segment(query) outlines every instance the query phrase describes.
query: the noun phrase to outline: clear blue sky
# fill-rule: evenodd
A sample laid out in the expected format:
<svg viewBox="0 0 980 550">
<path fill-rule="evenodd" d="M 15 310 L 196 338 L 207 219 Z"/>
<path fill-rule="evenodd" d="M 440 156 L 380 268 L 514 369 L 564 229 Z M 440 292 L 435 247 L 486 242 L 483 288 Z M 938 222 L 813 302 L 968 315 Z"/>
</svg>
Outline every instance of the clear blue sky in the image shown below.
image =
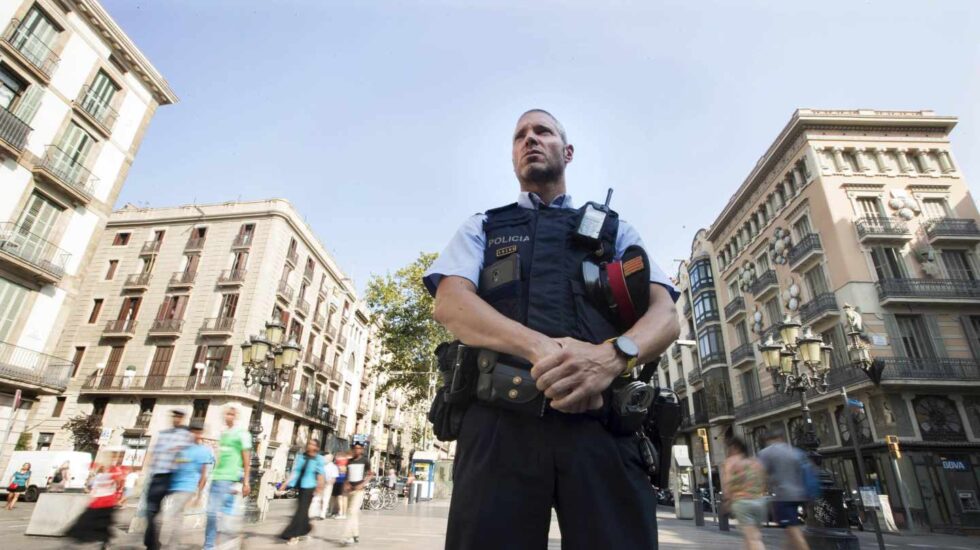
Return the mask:
<svg viewBox="0 0 980 550">
<path fill-rule="evenodd" d="M 668 2 L 524 1 L 386 1 L 102 0 L 109 11 L 170 82 L 181 102 L 158 110 L 117 204 L 136 202 L 154 206 L 284 197 L 296 205 L 361 289 L 370 275 L 394 269 L 414 259 L 419 251 L 439 251 L 466 215 L 512 201 L 519 190 L 510 165 L 510 136 L 517 115 L 531 106 L 549 109 L 564 122 L 577 155 L 567 171 L 570 190 L 577 200 L 600 199 L 606 186 L 616 187 L 613 206 L 639 229 L 654 257 L 669 272 L 675 272 L 672 259 L 687 257 L 694 231 L 710 224 L 797 107 L 832 108 L 923 109 L 961 117 L 953 136 L 954 153 L 967 177 L 980 178 L 980 10 L 975 1 Z"/>
</svg>

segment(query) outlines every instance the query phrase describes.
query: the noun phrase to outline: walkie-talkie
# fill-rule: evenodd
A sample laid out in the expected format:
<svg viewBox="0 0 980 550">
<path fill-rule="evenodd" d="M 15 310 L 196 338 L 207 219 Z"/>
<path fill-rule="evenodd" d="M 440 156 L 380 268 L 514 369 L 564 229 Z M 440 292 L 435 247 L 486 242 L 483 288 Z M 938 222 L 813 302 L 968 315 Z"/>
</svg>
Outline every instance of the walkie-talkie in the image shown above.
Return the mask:
<svg viewBox="0 0 980 550">
<path fill-rule="evenodd" d="M 575 235 L 576 239 L 583 243 L 588 248 L 595 251 L 597 255 L 602 255 L 602 244 L 600 238 L 601 231 L 608 216 L 610 203 L 613 189 L 609 188 L 606 195 L 605 203 L 601 205 L 591 201 L 586 204 Z"/>
</svg>

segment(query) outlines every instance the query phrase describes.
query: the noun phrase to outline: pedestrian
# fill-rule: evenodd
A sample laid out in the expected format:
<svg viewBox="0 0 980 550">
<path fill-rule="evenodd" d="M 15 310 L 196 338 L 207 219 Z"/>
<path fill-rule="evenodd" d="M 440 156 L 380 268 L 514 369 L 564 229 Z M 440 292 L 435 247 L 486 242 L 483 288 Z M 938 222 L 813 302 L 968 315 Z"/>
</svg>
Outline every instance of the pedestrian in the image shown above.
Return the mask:
<svg viewBox="0 0 980 550">
<path fill-rule="evenodd" d="M 389 489 L 393 489 L 396 487 L 398 478 L 397 477 L 395 469 L 389 469 L 389 470 L 386 482 Z"/>
<path fill-rule="evenodd" d="M 146 529 L 144 535 L 144 544 L 148 550 L 159 550 L 160 543 L 156 517 L 161 510 L 163 500 L 171 493 L 171 479 L 177 463 L 177 457 L 182 450 L 193 443 L 193 437 L 183 424 L 185 413 L 180 409 L 171 410 L 172 428 L 160 432 L 150 450 L 149 483 L 146 494 Z"/>
<path fill-rule="evenodd" d="M 94 468 L 95 474 L 91 481 L 89 492 L 90 501 L 87 507 L 66 532 L 65 536 L 79 543 L 101 543 L 101 548 L 108 548 L 116 509 L 125 502 L 124 487 L 127 469 L 122 466 L 124 451 L 116 449 L 111 451 L 108 463 L 99 465 Z"/>
<path fill-rule="evenodd" d="M 364 448 L 361 442 L 355 442 L 352 447 L 352 456 L 347 463 L 347 474 L 344 484 L 344 494 L 348 496 L 347 507 L 347 517 L 342 537 L 341 544 L 347 546 L 359 542 L 359 513 L 364 499 L 364 488 L 373 476 L 371 471 L 369 458 L 363 454 Z"/>
<path fill-rule="evenodd" d="M 333 461 L 333 455 L 329 453 L 323 456 L 324 468 L 324 487 L 320 494 L 318 499 L 314 501 L 312 514 L 320 519 L 326 519 L 328 515 L 332 515 L 331 506 L 333 490 L 339 471 L 336 465 Z"/>
<path fill-rule="evenodd" d="M 742 532 L 745 550 L 764 550 L 760 528 L 767 518 L 767 501 L 765 497 L 766 483 L 765 469 L 758 460 L 750 456 L 746 444 L 741 438 L 733 437 L 727 443 L 727 457 L 722 466 L 721 478 L 723 499 L 722 510 L 731 512 L 738 522 L 738 528 Z"/>
<path fill-rule="evenodd" d="M 338 471 L 333 490 L 333 506 L 335 513 L 332 519 L 342 520 L 346 519 L 348 498 L 344 491 L 345 483 L 347 475 L 347 464 L 350 457 L 345 453 L 338 453 L 335 461 Z"/>
<path fill-rule="evenodd" d="M 248 497 L 250 493 L 250 455 L 252 446 L 251 435 L 244 429 L 236 427 L 239 409 L 229 404 L 224 410 L 224 417 L 226 429 L 220 436 L 216 464 L 211 475 L 211 485 L 207 505 L 207 520 L 205 534 L 204 550 L 213 550 L 217 544 L 219 525 L 219 515 L 225 533 L 229 535 L 237 535 L 237 526 L 233 528 L 230 524 L 235 521 L 240 513 L 237 484 L 241 482 L 241 496 Z"/>
<path fill-rule="evenodd" d="M 307 443 L 305 453 L 296 458 L 288 486 L 298 488 L 298 501 L 296 509 L 290 522 L 280 535 L 281 539 L 286 540 L 290 545 L 295 544 L 302 538 L 307 537 L 312 528 L 310 523 L 309 512 L 314 495 L 322 495 L 324 486 L 324 468 L 323 459 L 319 454 L 319 442 L 315 439 L 310 439 Z"/>
<path fill-rule="evenodd" d="M 778 525 L 787 531 L 787 547 L 796 550 L 808 550 L 809 546 L 804 536 L 799 515 L 799 508 L 806 502 L 806 492 L 804 482 L 803 465 L 801 461 L 802 453 L 786 442 L 784 432 L 777 428 L 766 433 L 765 440 L 767 445 L 759 454 L 759 458 L 767 473 L 769 488 L 773 495 L 772 509 L 774 517 Z"/>
<path fill-rule="evenodd" d="M 10 481 L 7 487 L 7 501 L 6 510 L 13 510 L 20 494 L 25 492 L 27 488 L 32 472 L 30 463 L 24 463 L 20 469 L 12 474 Z"/>
<path fill-rule="evenodd" d="M 544 548 L 547 544 L 552 507 L 557 510 L 564 545 L 576 548 L 656 548 L 656 498 L 641 454 L 643 441 L 634 430 L 617 429 L 611 421 L 625 417 L 610 405 L 612 383 L 636 376 L 636 367 L 661 355 L 680 333 L 673 304 L 680 294 L 664 273 L 647 256 L 638 233 L 607 206 L 590 202 L 576 209 L 566 189 L 566 169 L 575 153 L 560 122 L 546 110 L 534 109 L 520 115 L 511 139 L 513 168 L 521 190 L 515 203 L 469 217 L 422 278 L 435 300 L 433 317 L 475 353 L 459 355 L 461 380 L 480 380 L 463 386 L 471 400 L 459 427 L 446 544 L 447 549 Z M 643 213 L 656 216 L 658 206 Z M 477 368 L 477 356 L 487 361 Z"/>
<path fill-rule="evenodd" d="M 193 419 L 190 424 L 189 429 L 194 438 L 194 443 L 180 451 L 177 458 L 177 465 L 171 479 L 170 495 L 168 501 L 167 517 L 164 522 L 168 540 L 167 547 L 174 550 L 179 547 L 185 509 L 198 507 L 208 479 L 208 470 L 214 463 L 214 457 L 210 447 L 203 443 L 204 424 L 203 419 Z"/>
<path fill-rule="evenodd" d="M 65 491 L 66 486 L 71 479 L 70 472 L 70 463 L 66 461 L 56 468 L 48 480 L 48 492 L 57 493 L 61 493 Z"/>
</svg>

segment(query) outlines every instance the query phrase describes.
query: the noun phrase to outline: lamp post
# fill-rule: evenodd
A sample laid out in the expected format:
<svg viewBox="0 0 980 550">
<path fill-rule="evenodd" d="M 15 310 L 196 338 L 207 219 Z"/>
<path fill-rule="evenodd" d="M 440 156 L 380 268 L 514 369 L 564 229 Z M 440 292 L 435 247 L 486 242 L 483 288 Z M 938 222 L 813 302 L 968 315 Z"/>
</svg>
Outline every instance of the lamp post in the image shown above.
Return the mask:
<svg viewBox="0 0 980 550">
<path fill-rule="evenodd" d="M 832 346 L 826 344 L 807 327 L 787 316 L 779 329 L 780 342 L 774 341 L 771 334 L 766 342 L 758 346 L 776 389 L 788 394 L 795 392 L 799 393 L 804 425 L 797 444 L 818 468 L 823 496 L 807 505 L 806 522 L 807 526 L 806 535 L 811 548 L 815 550 L 826 549 L 859 549 L 859 542 L 849 529 L 847 516 L 843 506 L 843 490 L 837 487 L 833 476 L 822 467 L 822 457 L 818 451 L 820 442 L 814 426 L 806 393 L 811 390 L 824 395 L 829 389 L 828 376 L 830 371 Z"/>
<path fill-rule="evenodd" d="M 259 397 L 248 428 L 254 442 L 250 465 L 251 473 L 249 481 L 250 494 L 246 504 L 245 516 L 247 521 L 254 523 L 259 521 L 261 514 L 258 504 L 259 485 L 262 475 L 257 443 L 262 430 L 261 419 L 267 387 L 276 392 L 287 384 L 289 373 L 298 363 L 301 347 L 293 340 L 283 343 L 285 332 L 285 326 L 279 319 L 272 319 L 265 324 L 265 329 L 259 336 L 252 336 L 241 344 L 242 354 L 242 364 L 245 370 L 244 383 L 247 388 L 259 384 Z"/>
</svg>

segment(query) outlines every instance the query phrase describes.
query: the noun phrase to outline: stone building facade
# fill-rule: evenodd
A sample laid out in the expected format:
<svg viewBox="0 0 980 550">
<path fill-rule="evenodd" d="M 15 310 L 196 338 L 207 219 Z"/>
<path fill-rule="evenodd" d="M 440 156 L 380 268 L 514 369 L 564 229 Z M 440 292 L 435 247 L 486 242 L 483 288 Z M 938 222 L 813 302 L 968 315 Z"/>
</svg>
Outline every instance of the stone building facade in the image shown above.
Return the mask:
<svg viewBox="0 0 980 550">
<path fill-rule="evenodd" d="M 10 0 L 0 3 L 0 191 L 0 426 L 12 426 L 6 441 L 0 442 L 0 469 L 17 443 L 30 450 L 42 450 L 52 446 L 52 440 L 23 437 L 24 425 L 41 396 L 61 394 L 77 366 L 72 355 L 55 349 L 75 301 L 83 274 L 157 107 L 177 101 L 165 80 L 95 0 Z M 16 394 L 22 397 L 16 412 L 12 408 Z"/>
<path fill-rule="evenodd" d="M 940 531 L 980 527 L 980 275 L 978 209 L 951 150 L 950 133 L 958 120 L 928 111 L 798 110 L 711 226 L 696 236 L 691 259 L 680 269 L 689 289 L 702 284 L 703 274 L 710 275 L 713 298 L 693 307 L 695 319 L 700 304 L 719 320 L 720 334 L 702 338 L 702 359 L 721 345 L 730 379 L 718 395 L 731 393 L 735 423 L 731 433 L 741 433 L 758 450 L 764 429 L 779 424 L 794 438 L 803 424 L 797 396 L 777 392 L 756 348 L 759 342 L 776 333 L 785 314 L 798 319 L 834 347 L 829 392 L 809 394 L 825 464 L 848 489 L 855 490 L 858 482 L 851 439 L 857 437 L 875 483 L 887 494 L 900 527 L 906 525 L 901 485 L 905 485 L 914 522 Z M 860 311 L 873 356 L 884 363 L 883 381 L 877 386 L 849 363 L 841 314 L 846 303 Z M 710 418 L 710 413 L 684 425 L 710 424 L 715 440 L 714 462 L 723 460 L 723 434 L 729 430 L 727 420 Z M 841 391 L 866 403 L 867 415 L 856 415 L 858 434 L 848 432 Z M 686 350 L 669 352 L 660 376 L 678 380 L 678 363 L 690 373 Z M 893 464 L 885 446 L 885 435 L 899 436 L 904 456 Z M 696 400 L 688 399 L 690 413 L 696 416 Z M 680 301 L 679 315 L 692 318 Z"/>
</svg>

